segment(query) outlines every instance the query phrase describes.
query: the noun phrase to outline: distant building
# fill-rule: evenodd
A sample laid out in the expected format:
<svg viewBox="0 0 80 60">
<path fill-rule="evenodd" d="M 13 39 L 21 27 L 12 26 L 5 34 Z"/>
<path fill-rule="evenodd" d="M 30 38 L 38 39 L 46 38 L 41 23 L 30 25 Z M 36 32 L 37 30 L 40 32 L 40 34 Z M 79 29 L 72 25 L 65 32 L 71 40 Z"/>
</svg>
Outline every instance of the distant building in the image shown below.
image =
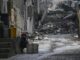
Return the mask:
<svg viewBox="0 0 80 60">
<path fill-rule="evenodd" d="M 26 27 L 28 28 L 24 30 L 31 34 L 33 33 L 34 24 L 33 26 L 34 18 L 34 8 L 32 2 L 33 4 L 33 0 L 26 0 L 25 5 L 26 6 L 25 9 L 25 20 L 26 24 L 25 25 L 25 29 Z"/>
</svg>

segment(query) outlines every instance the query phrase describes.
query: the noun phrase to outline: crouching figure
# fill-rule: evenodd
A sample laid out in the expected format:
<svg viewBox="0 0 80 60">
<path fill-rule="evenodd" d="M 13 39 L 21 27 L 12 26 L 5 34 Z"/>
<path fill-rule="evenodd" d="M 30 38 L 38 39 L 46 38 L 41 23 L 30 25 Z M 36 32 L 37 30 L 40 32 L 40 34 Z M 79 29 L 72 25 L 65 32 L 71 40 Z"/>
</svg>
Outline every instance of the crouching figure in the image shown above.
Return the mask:
<svg viewBox="0 0 80 60">
<path fill-rule="evenodd" d="M 28 39 L 26 35 L 27 34 L 22 34 L 21 37 L 20 42 L 20 46 L 19 44 L 21 53 L 23 53 L 23 49 L 26 48 L 27 48 L 28 43 Z"/>
</svg>

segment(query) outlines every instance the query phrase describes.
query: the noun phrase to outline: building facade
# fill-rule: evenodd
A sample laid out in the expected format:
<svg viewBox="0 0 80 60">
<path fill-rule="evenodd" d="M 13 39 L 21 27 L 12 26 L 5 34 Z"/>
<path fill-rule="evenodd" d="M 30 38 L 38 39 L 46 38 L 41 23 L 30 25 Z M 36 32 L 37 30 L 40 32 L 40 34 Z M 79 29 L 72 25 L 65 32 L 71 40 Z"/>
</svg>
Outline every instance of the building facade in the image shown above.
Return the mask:
<svg viewBox="0 0 80 60">
<path fill-rule="evenodd" d="M 14 11 L 13 16 L 14 14 L 13 18 L 15 22 L 16 32 L 17 37 L 18 36 L 22 35 L 21 34 L 24 30 L 24 0 L 13 0 L 13 7 Z"/>
</svg>

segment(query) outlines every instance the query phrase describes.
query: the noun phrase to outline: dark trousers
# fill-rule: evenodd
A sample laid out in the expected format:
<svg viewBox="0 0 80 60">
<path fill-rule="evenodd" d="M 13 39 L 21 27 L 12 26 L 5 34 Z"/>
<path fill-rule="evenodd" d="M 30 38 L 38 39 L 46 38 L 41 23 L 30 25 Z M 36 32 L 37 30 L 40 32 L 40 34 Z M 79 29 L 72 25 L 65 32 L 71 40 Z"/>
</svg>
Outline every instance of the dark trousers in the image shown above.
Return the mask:
<svg viewBox="0 0 80 60">
<path fill-rule="evenodd" d="M 23 53 L 23 49 L 25 48 L 20 48 L 20 52 Z"/>
</svg>

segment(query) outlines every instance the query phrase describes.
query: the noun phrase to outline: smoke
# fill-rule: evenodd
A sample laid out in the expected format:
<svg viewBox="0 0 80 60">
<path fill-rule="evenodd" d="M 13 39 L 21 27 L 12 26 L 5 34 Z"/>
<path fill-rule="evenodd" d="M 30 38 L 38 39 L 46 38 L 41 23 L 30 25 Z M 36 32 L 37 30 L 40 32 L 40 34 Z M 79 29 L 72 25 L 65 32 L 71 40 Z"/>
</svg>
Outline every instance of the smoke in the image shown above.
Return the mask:
<svg viewBox="0 0 80 60">
<path fill-rule="evenodd" d="M 53 4 L 53 6 L 48 9 L 52 10 L 56 10 L 55 9 L 58 3 L 63 1 L 65 0 L 52 0 Z"/>
</svg>

